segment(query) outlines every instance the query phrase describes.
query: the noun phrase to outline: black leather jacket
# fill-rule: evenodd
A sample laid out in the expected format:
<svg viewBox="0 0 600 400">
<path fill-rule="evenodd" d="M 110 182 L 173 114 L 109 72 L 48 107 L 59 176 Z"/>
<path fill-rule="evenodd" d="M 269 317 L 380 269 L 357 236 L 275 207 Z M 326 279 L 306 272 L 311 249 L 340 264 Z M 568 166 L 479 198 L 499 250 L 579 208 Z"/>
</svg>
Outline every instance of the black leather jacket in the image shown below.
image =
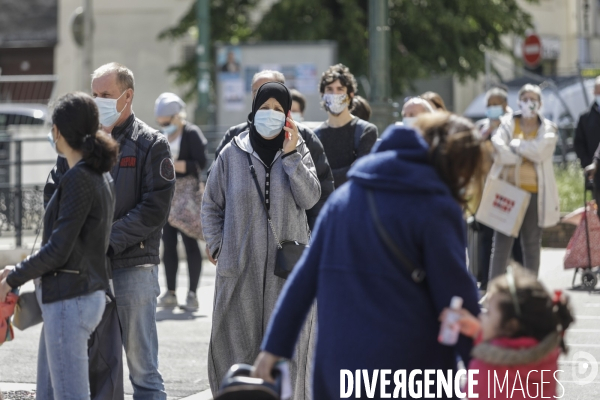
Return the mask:
<svg viewBox="0 0 600 400">
<path fill-rule="evenodd" d="M 159 250 L 163 227 L 167 221 L 174 189 L 175 173 L 168 142 L 166 137 L 139 120 L 132 114 L 123 124 L 114 128 L 111 136 L 120 143 L 120 153 L 118 161 L 111 173 L 114 180 L 117 195 L 110 242 L 108 253 L 111 259 L 111 267 L 115 269 L 160 263 Z M 49 199 L 61 177 L 69 169 L 64 159 L 59 158 L 56 167 L 52 172 L 50 181 L 44 188 L 45 200 Z"/>
<path fill-rule="evenodd" d="M 115 186 L 109 173 L 101 174 L 93 170 L 83 160 L 65 174 L 48 204 L 44 217 L 43 239 L 40 251 L 17 265 L 14 271 L 8 275 L 7 282 L 12 288 L 17 287 L 34 278 L 41 277 L 43 304 L 80 296 L 108 288 L 109 272 L 109 262 L 106 252 L 109 244 L 112 219 L 115 203 Z"/>
<path fill-rule="evenodd" d="M 297 124 L 299 133 L 305 141 L 314 163 L 318 178 L 321 185 L 321 196 L 317 204 L 310 209 L 306 211 L 309 228 L 313 229 L 319 213 L 329 196 L 334 190 L 334 184 L 333 175 L 322 144 L 318 137 L 310 128 L 299 123 Z M 225 134 L 215 152 L 215 160 L 217 159 L 220 152 L 232 139 L 248 129 L 248 123 L 246 122 L 229 128 Z"/>
</svg>

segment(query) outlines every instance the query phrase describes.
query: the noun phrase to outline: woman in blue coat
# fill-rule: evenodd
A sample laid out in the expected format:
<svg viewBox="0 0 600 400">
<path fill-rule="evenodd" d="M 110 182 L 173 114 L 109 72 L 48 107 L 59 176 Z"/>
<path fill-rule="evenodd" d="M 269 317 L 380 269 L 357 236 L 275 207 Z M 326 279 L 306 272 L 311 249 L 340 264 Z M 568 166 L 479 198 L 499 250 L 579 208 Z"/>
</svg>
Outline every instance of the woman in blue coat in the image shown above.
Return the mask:
<svg viewBox="0 0 600 400">
<path fill-rule="evenodd" d="M 283 289 L 255 364 L 255 376 L 271 381 L 270 372 L 280 358 L 291 358 L 303 322 L 315 297 L 318 304 L 318 334 L 313 375 L 313 399 L 340 398 L 341 370 L 367 370 L 371 379 L 375 370 L 389 369 L 387 393 L 392 394 L 394 387 L 393 373 L 398 370 L 412 371 L 417 369 L 456 370 L 458 356 L 468 363 L 472 340 L 462 336 L 453 347 L 441 345 L 437 339 L 440 328 L 439 315 L 455 295 L 464 298 L 464 307 L 477 316 L 479 312 L 476 285 L 466 269 L 466 234 L 462 208 L 466 204 L 465 187 L 481 175 L 482 149 L 473 125 L 464 118 L 446 113 L 436 113 L 420 117 L 416 125 L 422 134 L 402 126 L 390 126 L 370 155 L 358 160 L 349 172 L 349 182 L 338 189 L 330 198 L 318 218 L 310 248 L 305 252 Z M 400 264 L 379 237 L 370 212 L 366 193 L 369 189 L 373 193 L 380 220 L 394 242 L 415 267 L 425 270 L 426 279 L 419 284 L 412 279 L 406 265 Z M 429 391 L 438 392 L 434 383 Z M 366 395 L 364 383 L 360 394 Z M 381 394 L 377 384 L 376 398 Z"/>
</svg>

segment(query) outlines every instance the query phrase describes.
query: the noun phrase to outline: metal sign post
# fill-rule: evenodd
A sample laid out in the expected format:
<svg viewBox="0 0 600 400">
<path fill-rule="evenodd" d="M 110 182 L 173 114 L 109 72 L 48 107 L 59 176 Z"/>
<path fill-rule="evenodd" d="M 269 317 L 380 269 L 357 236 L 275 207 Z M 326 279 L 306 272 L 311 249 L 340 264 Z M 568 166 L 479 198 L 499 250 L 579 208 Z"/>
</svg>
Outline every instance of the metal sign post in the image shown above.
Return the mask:
<svg viewBox="0 0 600 400">
<path fill-rule="evenodd" d="M 391 79 L 390 56 L 391 51 L 390 40 L 391 31 L 388 23 L 389 7 L 387 1 L 373 0 L 369 0 L 369 46 L 370 94 L 371 107 L 373 112 L 371 121 L 376 125 L 381 133 L 393 120 L 393 109 L 390 101 L 391 85 Z"/>
<path fill-rule="evenodd" d="M 201 125 L 206 125 L 209 123 L 210 89 L 210 53 L 211 49 L 210 42 L 210 7 L 209 0 L 197 0 L 196 6 L 198 34 L 198 40 L 196 49 L 197 65 L 197 72 L 198 82 L 197 93 L 196 124 Z"/>
</svg>

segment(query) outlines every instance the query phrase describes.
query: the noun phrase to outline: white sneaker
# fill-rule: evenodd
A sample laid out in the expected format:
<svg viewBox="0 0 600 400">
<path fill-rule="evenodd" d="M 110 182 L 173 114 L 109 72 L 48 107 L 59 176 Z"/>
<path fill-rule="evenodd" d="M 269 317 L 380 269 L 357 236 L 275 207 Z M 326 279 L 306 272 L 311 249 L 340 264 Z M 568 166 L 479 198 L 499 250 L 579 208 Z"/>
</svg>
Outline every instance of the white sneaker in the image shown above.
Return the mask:
<svg viewBox="0 0 600 400">
<path fill-rule="evenodd" d="M 199 306 L 199 303 L 196 294 L 193 292 L 189 292 L 186 299 L 186 304 L 181 306 L 181 308 L 187 311 L 194 311 L 198 310 Z"/>
<path fill-rule="evenodd" d="M 159 298 L 157 303 L 157 307 L 168 308 L 173 308 L 177 306 L 177 299 L 175 294 L 169 291 L 167 291 L 164 295 Z"/>
</svg>

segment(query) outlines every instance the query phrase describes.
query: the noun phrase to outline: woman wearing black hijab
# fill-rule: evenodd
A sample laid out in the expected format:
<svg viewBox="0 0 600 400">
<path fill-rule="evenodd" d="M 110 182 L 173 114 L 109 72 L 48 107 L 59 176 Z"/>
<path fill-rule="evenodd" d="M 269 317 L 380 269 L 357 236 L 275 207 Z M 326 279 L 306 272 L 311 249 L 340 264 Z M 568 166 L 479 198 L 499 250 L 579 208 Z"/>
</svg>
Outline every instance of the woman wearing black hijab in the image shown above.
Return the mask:
<svg viewBox="0 0 600 400">
<path fill-rule="evenodd" d="M 235 363 L 252 364 L 258 354 L 268 321 L 285 280 L 274 275 L 277 244 L 273 229 L 280 241 L 293 240 L 308 244 L 309 236 L 305 211 L 313 207 L 320 197 L 320 186 L 310 153 L 293 120 L 289 116 L 292 101 L 288 89 L 280 83 L 270 82 L 260 87 L 253 103 L 249 130 L 239 135 L 221 151 L 213 167 L 207 183 L 202 206 L 202 223 L 209 259 L 217 264 L 217 273 L 211 337 L 208 359 L 208 371 L 211 388 L 215 396 L 225 372 Z M 297 345 L 295 356 L 291 363 L 291 371 L 294 399 L 307 399 L 310 380 L 306 373 L 312 354 L 309 348 L 314 312 L 308 319 Z M 256 173 L 261 192 L 272 220 L 272 230 L 251 172 L 250 163 Z"/>
</svg>

